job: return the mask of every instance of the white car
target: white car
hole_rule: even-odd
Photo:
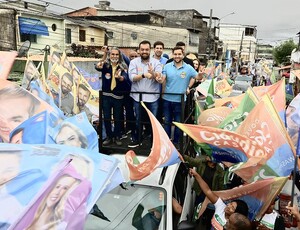
[[[96,203],[100,210],[99,217],[92,215],[88,216],[85,227],[86,230],[101,229],[109,230],[114,229],[127,230],[131,229],[144,230],[152,230],[191,229],[195,229],[191,221],[193,216],[194,208],[195,193],[192,189],[194,178],[189,175],[187,166],[183,163],[179,163],[166,167],[157,169],[150,175],[143,179],[129,184],[124,183],[103,196]],[[112,155],[121,160],[120,168],[126,181],[129,181],[128,176],[129,172],[126,164],[124,155]],[[183,209],[181,215],[173,213],[172,206],[172,201],[173,197],[180,203]],[[137,157],[141,163],[147,158],[145,157]]]

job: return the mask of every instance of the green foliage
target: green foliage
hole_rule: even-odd
[[[273,54],[275,62],[279,65],[285,63],[289,62],[290,56],[292,52],[293,49],[297,48],[297,44],[295,44],[293,40],[289,40],[282,43],[278,46],[274,48]]]

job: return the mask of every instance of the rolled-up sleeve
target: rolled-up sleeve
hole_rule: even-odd
[[[133,82],[133,78],[137,75],[138,75],[137,70],[137,65],[135,60],[132,60],[130,63],[129,68],[129,72],[128,70],[129,74],[129,78],[131,82]]]

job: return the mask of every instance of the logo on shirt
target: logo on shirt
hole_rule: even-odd
[[[186,72],[181,72],[180,76],[182,77],[180,78],[185,78],[186,76]]]
[[[106,73],[105,76],[106,79],[110,79],[111,78],[111,74],[110,73]]]

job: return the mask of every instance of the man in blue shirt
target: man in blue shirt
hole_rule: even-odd
[[[191,66],[187,64],[183,61],[184,55],[183,49],[177,45],[173,50],[173,61],[165,65],[162,74],[163,81],[165,86],[164,90],[163,99],[163,108],[165,120],[165,130],[171,139],[171,125],[172,121],[180,122],[184,112],[181,108],[184,108],[184,104],[186,99],[186,94],[188,94],[190,89],[194,82],[194,78],[200,78],[196,70]],[[176,127],[175,127],[173,143],[177,146],[179,144],[180,130]]]

